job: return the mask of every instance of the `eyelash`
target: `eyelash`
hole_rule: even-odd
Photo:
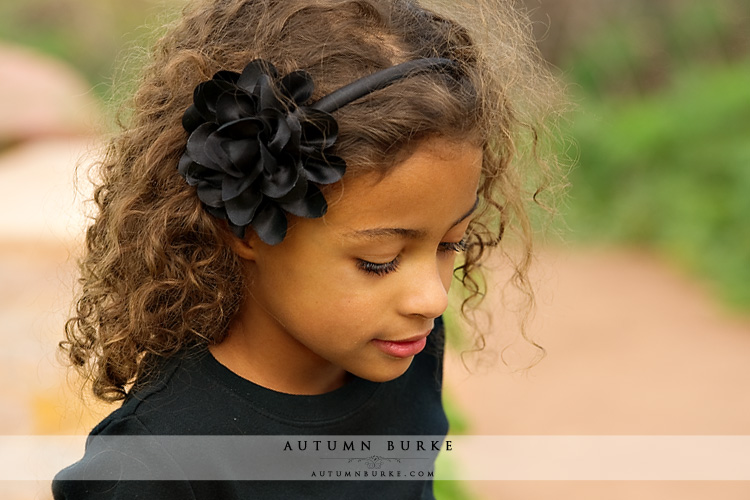
[[[364,271],[365,273],[377,276],[382,276],[395,271],[399,265],[399,259],[398,257],[391,261],[386,263],[375,263],[359,259],[357,264],[360,270]]]
[[[357,264],[360,270],[368,274],[379,276],[383,276],[397,270],[400,263],[399,257],[397,257],[388,263],[376,263],[360,259],[359,259]],[[467,246],[467,241],[464,239],[458,242],[443,242],[439,244],[438,251],[445,253],[459,253],[465,251]]]
[[[457,242],[444,242],[439,244],[439,250],[448,253],[448,252],[459,253],[465,251],[467,247],[467,243],[466,239],[462,239],[461,241]]]

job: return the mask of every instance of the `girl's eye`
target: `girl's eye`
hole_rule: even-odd
[[[368,274],[379,276],[383,276],[395,271],[398,267],[399,263],[398,257],[389,262],[383,263],[376,263],[359,259],[357,263],[358,268]]]
[[[439,244],[439,251],[447,253],[459,253],[465,251],[467,247],[466,239],[462,239],[461,241],[457,242],[443,242]]]
[[[397,270],[400,263],[399,257],[397,257],[391,261],[384,263],[377,263],[360,259],[357,260],[357,267],[365,273],[377,276],[384,276]],[[463,252],[467,247],[467,243],[465,239],[458,242],[441,242],[438,247],[438,252],[445,254],[453,254]]]

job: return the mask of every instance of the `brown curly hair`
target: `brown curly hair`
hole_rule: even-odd
[[[135,94],[129,123],[110,143],[98,173],[100,181],[93,198],[99,211],[86,233],[86,252],[80,263],[82,287],[74,315],[67,321],[61,351],[92,381],[94,395],[109,402],[124,398],[128,388],[148,371],[147,354],[166,357],[185,347],[221,343],[246,293],[242,263],[227,243],[233,237],[224,224],[206,213],[194,191],[177,172],[176,165],[185,148],[187,135],[180,122],[197,84],[220,70],[238,71],[256,57],[271,61],[282,74],[301,68],[312,74],[316,88],[314,100],[356,79],[407,60],[426,57],[445,57],[457,61],[459,78],[432,71],[406,79],[348,105],[335,113],[340,131],[335,153],[347,160],[347,177],[369,172],[384,172],[404,159],[422,139],[434,136],[475,140],[485,145],[480,196],[483,204],[470,228],[464,262],[455,273],[469,291],[463,310],[484,294],[476,273],[489,248],[497,246],[506,228],[516,227],[523,250],[515,263],[515,283],[532,298],[526,274],[531,260],[531,231],[526,206],[531,196],[524,189],[529,167],[516,152],[536,146],[553,87],[527,36],[528,28],[505,1],[478,2],[473,10],[461,5],[461,12],[437,14],[457,7],[450,1],[427,10],[411,0],[197,0],[158,41]],[[536,155],[536,170],[545,180],[552,169]],[[453,19],[474,13],[460,24]]]

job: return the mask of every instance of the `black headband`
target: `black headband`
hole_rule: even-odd
[[[312,78],[306,71],[298,70],[281,77],[271,63],[258,59],[248,64],[241,73],[221,71],[195,88],[192,105],[184,113],[182,123],[189,134],[186,150],[178,163],[178,171],[191,186],[196,186],[198,196],[210,214],[225,220],[238,237],[244,237],[246,228],[251,225],[263,242],[273,245],[281,242],[287,233],[287,213],[309,218],[320,217],[326,213],[327,203],[318,186],[340,181],[346,169],[344,160],[330,152],[337,139],[338,125],[331,114],[343,106],[404,78],[427,71],[444,71],[455,67],[455,61],[442,58],[423,58],[402,63],[359,79],[328,94],[311,105],[303,105],[311,98],[314,88]]]
[[[441,58],[424,58],[410,61],[393,66],[361,78],[325,96],[310,107],[331,113],[348,104],[375,91],[382,89],[403,78],[422,72],[434,70],[443,70],[455,67],[455,62],[449,59]]]

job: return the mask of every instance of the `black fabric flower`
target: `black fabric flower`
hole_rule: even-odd
[[[312,97],[314,86],[311,76],[306,71],[295,71],[279,79],[275,66],[262,60],[254,60],[241,73],[221,71],[196,87],[192,104],[185,113],[182,122],[189,135],[186,151],[179,161],[178,170],[191,186],[197,186],[197,194],[210,214],[226,220],[237,236],[244,237],[246,228],[251,225],[264,242],[275,246],[284,239],[287,229],[287,213],[309,218],[321,217],[328,210],[326,201],[317,185],[332,184],[342,178],[346,167],[342,158],[329,153],[337,138],[338,127],[334,118],[327,112],[303,105]]]

